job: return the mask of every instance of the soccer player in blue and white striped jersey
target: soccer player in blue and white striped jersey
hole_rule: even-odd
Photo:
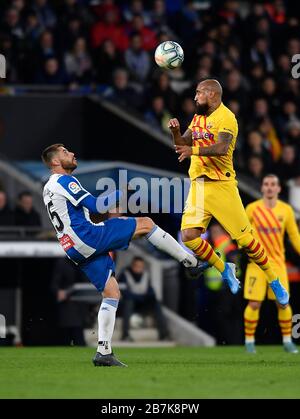
[[[58,239],[68,257],[86,274],[89,279],[102,294],[103,298],[98,315],[98,346],[96,355],[93,360],[95,366],[125,366],[113,355],[111,343],[120,293],[118,285],[114,275],[115,266],[109,252],[126,249],[132,239],[139,238],[143,236],[156,247],[172,256],[186,267],[200,272],[207,266],[183,249],[174,238],[160,228],[148,217],[118,217],[96,224],[91,222],[89,214],[103,213],[103,209],[107,208],[109,202],[115,203],[121,198],[122,192],[117,190],[108,196],[96,198],[88,192],[72,174],[77,167],[77,161],[73,153],[67,150],[63,144],[53,144],[45,149],[42,154],[43,161],[51,171],[51,175],[44,187],[43,196],[44,202]]]

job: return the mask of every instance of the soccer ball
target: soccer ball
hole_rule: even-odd
[[[184,59],[184,53],[182,47],[177,43],[173,41],[167,41],[162,43],[156,48],[155,55],[155,60],[158,66],[163,68],[174,69],[180,66]]]

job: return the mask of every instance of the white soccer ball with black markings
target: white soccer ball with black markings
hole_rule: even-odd
[[[174,69],[181,66],[183,62],[184,58],[184,52],[181,46],[177,42],[173,41],[165,41],[159,45],[156,49],[155,54],[155,60],[158,66],[162,68],[170,69]]]

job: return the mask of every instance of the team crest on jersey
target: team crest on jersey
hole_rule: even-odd
[[[79,185],[75,182],[70,182],[68,186],[69,190],[74,194],[78,194],[76,193],[80,192],[81,189]]]
[[[207,125],[208,130],[209,129],[213,127],[213,125],[210,121]]]

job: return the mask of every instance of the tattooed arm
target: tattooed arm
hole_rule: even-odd
[[[225,132],[219,132],[218,136],[218,140],[216,143],[206,147],[197,146],[193,147],[190,147],[186,145],[175,145],[176,153],[180,155],[178,159],[180,163],[185,159],[193,155],[204,156],[223,156],[227,154],[230,144],[233,138],[232,134]]]

